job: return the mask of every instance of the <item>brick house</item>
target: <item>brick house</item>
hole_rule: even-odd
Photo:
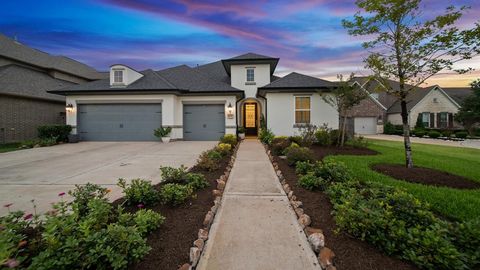
[[[65,97],[47,93],[47,91],[59,89],[69,86],[102,78],[102,74],[84,64],[63,56],[54,56],[23,45],[18,42],[0,34],[0,143],[15,142],[35,138],[37,134],[37,126],[51,124],[65,124]]]

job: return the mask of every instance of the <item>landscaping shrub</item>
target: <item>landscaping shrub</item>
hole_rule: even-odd
[[[109,190],[96,184],[88,183],[84,185],[75,185],[74,190],[68,191],[68,194],[73,197],[72,204],[78,214],[83,217],[88,213],[88,203],[93,200],[101,200],[107,202],[106,196],[109,192]],[[62,195],[63,193],[59,194]]]
[[[214,171],[220,168],[220,164],[218,163],[218,159],[215,159],[211,157],[210,151],[204,151],[200,156],[197,161],[197,162],[196,166],[201,169],[208,171]]]
[[[337,144],[340,140],[340,134],[341,136],[340,130],[336,129],[332,129],[330,132],[330,136],[332,144],[333,145]],[[348,134],[345,134],[345,139],[347,140],[348,138]]]
[[[291,166],[295,165],[297,162],[302,161],[313,161],[314,157],[313,153],[309,148],[305,147],[294,147],[290,146],[286,152],[286,156],[288,164]]]
[[[317,176],[311,172],[306,174],[299,177],[298,183],[301,187],[311,191],[316,190],[325,190],[326,186],[326,181],[320,177]]]
[[[275,136],[272,141],[271,144],[271,149],[274,155],[283,155],[285,150],[290,144],[290,142],[286,136]]]
[[[193,193],[193,188],[189,185],[185,185],[170,183],[171,184],[166,184],[162,186],[160,193],[160,195],[162,203],[167,204],[174,206],[182,203],[190,197]]]
[[[332,145],[334,141],[332,140],[331,131],[330,129],[321,127],[321,128],[318,129],[315,134],[317,144],[323,146],[327,146]]]
[[[293,143],[296,143],[297,145],[301,145],[302,141],[302,137],[300,136],[292,136],[288,137],[289,141]]]
[[[316,165],[316,163],[312,163],[309,161],[300,161],[295,163],[295,171],[297,175],[305,175],[313,170]]]
[[[355,148],[366,148],[368,145],[368,140],[363,137],[364,136],[360,136],[358,137],[354,137],[346,143],[346,144],[351,146]]]
[[[458,131],[460,132],[456,132],[455,135],[456,138],[466,139],[468,135],[469,134],[465,131]]]
[[[133,179],[128,185],[124,179],[120,178],[118,181],[117,185],[122,188],[124,195],[125,195],[126,203],[130,205],[136,205],[141,204],[146,205],[150,205],[158,201],[159,197],[158,192],[154,188],[151,183],[152,182],[142,179]]]
[[[209,158],[217,161],[221,159],[222,159],[222,154],[219,152],[215,150],[208,150],[207,153],[209,154],[207,154]]]
[[[203,174],[193,173],[188,173],[187,176],[187,183],[195,190],[197,190],[205,188],[209,186],[210,185]]]
[[[150,232],[156,229],[165,222],[165,217],[164,217],[150,209],[140,209],[133,214],[131,213],[119,213],[118,223],[125,226],[136,226],[139,232],[142,236],[146,236]]]
[[[187,169],[188,168],[183,165],[182,164],[179,168],[167,167],[160,167],[161,175],[162,179],[164,183],[175,183],[186,184],[187,175],[188,173]]]
[[[2,229],[0,231],[0,267],[5,265],[8,260],[13,260],[18,263],[19,267],[22,267],[27,255],[29,251],[28,249],[32,244],[35,245],[36,239],[27,239],[26,231],[32,231],[32,219],[24,219],[25,213],[22,211],[16,211],[14,212],[9,212],[8,215],[0,217],[0,225]]]
[[[384,125],[384,134],[392,135],[396,134],[396,130],[394,125],[392,123],[388,122],[387,121]]]
[[[259,140],[263,143],[269,145],[270,145],[272,141],[275,136],[271,130],[267,128],[261,128],[259,132]]]
[[[428,132],[428,136],[431,138],[438,138],[442,135],[437,131],[433,130]]]
[[[414,132],[413,132],[415,136],[421,138],[425,136],[426,132],[425,130],[414,130]]]
[[[221,143],[230,144],[233,149],[237,144],[238,140],[236,136],[237,135],[230,134],[226,134],[221,137],[220,140]]]
[[[42,138],[38,140],[38,145],[40,145],[42,147],[51,146],[56,145],[58,140],[57,137],[52,137],[48,138]]]
[[[310,124],[306,124],[299,127],[299,129],[300,135],[302,139],[300,145],[304,147],[310,147],[316,140],[316,132],[318,129],[318,127],[314,125]]]
[[[453,133],[453,131],[451,130],[442,130],[441,133],[442,136],[445,137],[450,138]]]
[[[39,126],[37,129],[38,133],[38,137],[41,139],[45,139],[56,138],[57,142],[64,142],[68,141],[68,136],[72,130],[72,127],[69,125],[45,125],[43,126]]]
[[[224,143],[220,143],[215,147],[215,151],[219,152],[222,156],[224,156],[228,155],[231,151],[232,150],[232,146],[229,144]]]
[[[323,178],[329,182],[345,182],[352,179],[352,177],[344,163],[340,162],[337,162],[333,160],[328,160],[321,162],[317,162],[316,166],[313,168],[316,175]]]

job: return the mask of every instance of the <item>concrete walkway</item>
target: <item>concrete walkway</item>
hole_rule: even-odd
[[[221,207],[217,213],[204,252],[197,268],[210,270],[221,269],[247,269],[251,270],[258,269],[266,270],[271,269],[320,269],[317,259],[310,247],[303,231],[297,223],[296,216],[275,174],[273,167],[268,158],[262,145],[256,140],[245,140],[241,144],[223,196]]]
[[[453,141],[437,139],[424,138],[410,137],[411,142],[414,143],[437,145],[449,146],[458,147],[465,147],[469,148],[480,149],[480,140],[467,139],[463,141]],[[375,135],[362,135],[368,139],[375,139],[393,141],[399,141],[403,142],[403,137],[396,135],[377,134]]]

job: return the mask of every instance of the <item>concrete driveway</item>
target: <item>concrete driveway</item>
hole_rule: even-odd
[[[180,141],[167,144],[156,142],[83,142],[75,144],[68,144],[10,152],[0,154],[0,202],[2,206],[0,210],[0,215],[6,214],[7,210],[3,205],[13,203],[12,210],[24,210],[30,213],[33,209],[30,201],[34,199],[39,212],[44,212],[50,210],[50,204],[59,200],[58,194],[73,189],[75,184],[96,183],[111,189],[112,191],[109,195],[112,200],[121,197],[121,190],[116,185],[118,178],[124,178],[128,180],[135,178],[142,178],[150,180],[154,183],[161,182],[159,166],[173,166],[177,167],[183,164],[188,167],[193,166],[201,152],[213,147],[217,142]]]

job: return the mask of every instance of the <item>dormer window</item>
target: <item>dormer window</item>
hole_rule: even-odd
[[[249,82],[253,82],[255,81],[254,74],[254,69],[252,68],[247,68],[246,71],[246,81]]]
[[[123,72],[124,74],[123,70],[114,70],[114,83],[124,83],[123,76]]]

